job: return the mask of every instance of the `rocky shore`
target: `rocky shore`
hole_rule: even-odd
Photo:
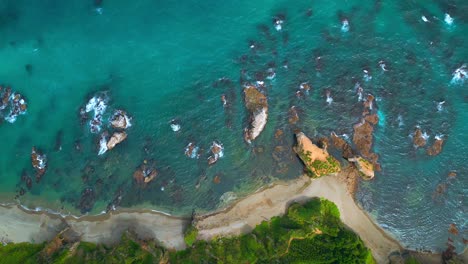
[[[263,221],[275,216],[283,214],[290,203],[304,201],[314,197],[322,197],[335,203],[339,209],[341,214],[340,218],[346,225],[359,235],[370,249],[378,263],[388,263],[390,258],[399,259],[404,250],[399,243],[373,222],[372,218],[355,203],[347,183],[345,172],[314,179],[304,176],[292,181],[275,183],[245,198],[236,201],[228,207],[209,214],[196,216],[196,226],[199,230],[198,239],[211,239],[215,237],[240,234],[248,232]],[[167,248],[180,249],[185,248],[184,231],[190,221],[188,217],[176,217],[150,210],[139,210],[123,209],[96,216],[85,216],[78,218],[71,216],[63,216],[42,212],[28,211],[19,206],[0,206],[0,236],[3,242],[40,242],[50,240],[67,227],[66,235],[80,237],[82,241],[111,244],[119,240],[124,231],[132,229],[139,237],[155,239]],[[425,258],[425,263],[439,263],[440,255],[421,253],[419,257]]]

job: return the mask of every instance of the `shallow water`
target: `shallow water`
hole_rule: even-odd
[[[39,206],[76,214],[101,212],[120,196],[120,206],[148,207],[176,214],[189,214],[192,210],[209,211],[220,205],[220,197],[230,190],[242,195],[268,182],[296,177],[302,172],[302,166],[290,149],[293,143],[293,129],[300,129],[311,137],[328,136],[331,131],[352,136],[352,125],[358,121],[362,110],[354,87],[358,81],[367,93],[373,93],[377,98],[380,120],[375,132],[374,151],[379,154],[382,168],[373,181],[361,183],[357,197],[361,204],[374,216],[378,223],[411,248],[438,250],[445,248],[449,223],[455,223],[461,234],[466,234],[467,216],[466,197],[468,168],[464,154],[468,153],[468,82],[451,84],[453,70],[468,62],[467,39],[468,4],[463,1],[348,1],[341,3],[298,1],[291,3],[271,0],[257,1],[183,1],[140,1],[130,4],[126,1],[104,1],[98,11],[91,1],[24,1],[0,2],[0,82],[25,96],[29,109],[12,124],[5,122],[1,123],[0,188],[3,202],[12,201],[22,187],[26,192],[19,200],[29,207]],[[78,112],[95,93],[105,90],[110,98],[107,115],[114,109],[124,109],[132,118],[127,140],[101,156],[97,156],[99,135],[90,133],[88,125],[81,126]],[[251,146],[244,143],[242,132],[248,121],[242,101],[240,78],[252,82],[272,67],[277,71],[274,80],[266,80],[269,108],[268,125]],[[430,157],[422,150],[415,150],[410,137],[416,125],[428,132],[430,146],[436,134],[443,134],[446,140],[441,155]],[[30,157],[32,145],[47,154],[48,169],[39,183],[33,182],[31,191],[21,179],[22,174],[34,178]],[[160,171],[156,179],[145,187],[135,184],[132,174],[145,158]],[[208,152],[213,140],[222,141],[225,155],[213,166],[207,164]],[[194,142],[204,150],[199,159],[190,159],[183,154],[188,142]],[[298,106],[300,119],[296,126],[288,124],[288,110],[293,105]],[[300,84],[307,81],[313,90],[300,100],[295,94]],[[286,15],[281,31],[274,30],[273,19],[276,15]],[[79,206],[82,194],[86,190],[93,192],[85,210]],[[180,121],[181,130],[173,133],[169,123],[174,117]],[[443,21],[446,11],[455,19],[451,26]],[[445,193],[434,196],[438,184],[445,184]],[[278,145],[286,149],[276,160],[273,156]],[[342,32],[342,21],[345,17],[349,22],[349,32]],[[461,236],[453,237],[458,250],[462,250]],[[220,97],[225,95],[231,107],[223,108]],[[328,88],[334,101],[328,105],[325,92]],[[369,70],[372,79],[364,81],[363,69]],[[456,179],[447,179],[449,171],[457,171]],[[274,138],[278,128],[284,131],[284,137]],[[387,71],[383,71],[377,63],[384,59]],[[446,101],[441,112],[436,109],[439,101]],[[228,78],[230,83],[216,81],[223,77]],[[220,183],[214,183],[215,176],[219,176]],[[75,150],[75,144],[82,146],[80,151]],[[423,14],[430,22],[420,19]]]

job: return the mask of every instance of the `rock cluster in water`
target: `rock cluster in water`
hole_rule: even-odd
[[[47,159],[46,155],[37,150],[35,147],[32,147],[31,156],[31,163],[36,172],[36,181],[39,182],[42,177],[45,173],[47,168]]]
[[[412,135],[413,141],[414,146],[417,148],[422,148],[426,146],[427,142],[430,138],[430,137],[426,132],[422,132],[421,127],[417,126],[415,131]],[[442,151],[442,147],[444,142],[442,135],[437,135],[434,137],[434,141],[431,146],[427,147],[426,152],[428,155],[433,156],[437,155]]]
[[[101,133],[99,141],[99,148],[98,155],[102,155],[108,151],[113,149],[117,145],[122,142],[127,138],[127,133],[125,132],[131,125],[131,119],[124,110],[116,109],[108,119],[105,118],[106,111],[108,107],[109,99],[108,94],[103,92],[95,95],[87,102],[86,106],[80,109],[80,114],[82,125],[89,119],[89,128],[91,133],[100,133],[106,120],[106,122],[111,133],[105,130]],[[92,117],[90,119],[87,113],[92,113]]]
[[[135,172],[134,171],[133,177],[137,184],[147,184],[154,180],[158,174],[158,171],[156,170],[154,162],[149,162],[146,160],[144,160],[143,164],[140,165]]]
[[[213,141],[211,146],[210,149],[210,155],[207,159],[207,161],[208,165],[212,165],[216,163],[218,160],[224,156],[224,148],[222,143],[218,141]],[[188,142],[190,143],[186,146],[184,154],[188,157],[194,159],[198,159],[201,155],[202,150],[201,152],[199,145],[198,147],[195,142]]]
[[[0,118],[1,118],[10,123],[14,123],[19,115],[25,114],[27,110],[27,104],[24,98],[20,93],[16,93],[12,91],[10,87],[4,87],[0,85]]]
[[[376,108],[374,105],[374,95],[369,94],[363,104],[364,108],[362,115],[361,121],[353,126],[354,131],[353,138],[353,142],[356,147],[357,151],[361,154],[362,157],[368,160],[372,163],[375,170],[380,170],[380,165],[378,162],[378,155],[372,152],[374,126],[378,123],[379,119],[376,112]]]
[[[247,85],[244,89],[244,94],[245,106],[250,114],[250,122],[249,127],[244,129],[244,137],[247,143],[251,143],[251,141],[256,139],[263,130],[267,122],[268,112],[268,106],[267,99],[266,95],[261,92],[258,87],[251,85]]]
[[[212,145],[210,149],[210,150],[212,154],[208,159],[208,164],[211,165],[217,162],[220,157],[221,159],[224,155],[223,151],[224,149],[223,145],[219,142],[215,141],[213,141]]]

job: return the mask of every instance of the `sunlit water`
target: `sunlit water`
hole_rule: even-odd
[[[466,235],[467,215],[468,92],[468,81],[452,81],[454,71],[468,61],[468,4],[463,1],[371,1],[314,1],[213,1],[103,1],[99,7],[92,1],[4,1],[0,1],[0,83],[23,95],[28,103],[27,115],[19,115],[13,125],[5,121],[1,124],[0,184],[3,202],[12,202],[22,187],[27,193],[18,199],[27,206],[49,208],[65,213],[99,213],[121,197],[120,207],[143,207],[161,210],[174,214],[188,214],[194,209],[203,212],[217,208],[224,193],[232,191],[241,196],[269,182],[297,177],[302,171],[301,163],[291,151],[294,130],[299,129],[312,137],[328,136],[332,132],[352,136],[352,125],[358,121],[362,110],[355,87],[358,81],[365,92],[376,96],[380,120],[375,132],[374,151],[379,154],[382,168],[373,181],[361,183],[357,198],[379,223],[410,248],[442,250],[447,240],[449,224],[454,223],[462,235],[455,237],[457,249],[462,250],[461,236]],[[103,130],[111,131],[106,121],[114,109],[124,109],[132,118],[127,140],[99,157],[99,134],[90,133],[89,125],[80,125],[79,111],[93,95],[104,90],[109,98]],[[268,125],[251,146],[244,142],[243,129],[249,120],[242,102],[242,83],[265,77],[270,67],[277,73],[273,80],[265,79],[269,103]],[[445,140],[442,153],[434,157],[427,156],[423,149],[415,150],[410,137],[417,124],[429,134],[429,146],[440,133]],[[48,169],[38,184],[34,180],[29,191],[21,176],[35,178],[30,156],[32,145],[47,154]],[[143,187],[134,183],[133,173],[146,158],[160,172],[155,180]],[[224,145],[224,156],[211,166],[207,164],[209,148],[215,139]],[[185,146],[192,141],[203,150],[198,160],[184,156]],[[295,126],[288,123],[288,109],[294,105],[299,109],[300,122]],[[304,81],[312,86],[310,93],[298,98],[296,92]],[[171,119],[180,121],[180,132],[171,130]],[[445,193],[435,195],[439,184],[445,185]],[[224,108],[220,97],[224,94],[229,106]],[[80,199],[85,191],[92,192],[91,198]],[[454,170],[458,176],[451,180],[446,176]],[[274,136],[279,128],[285,133],[278,139]],[[89,204],[86,210],[80,207],[80,202]],[[280,29],[274,18],[283,20]],[[231,82],[218,81],[224,77]]]

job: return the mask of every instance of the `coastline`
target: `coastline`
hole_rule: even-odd
[[[393,252],[400,252],[404,249],[402,245],[377,225],[367,213],[357,205],[349,191],[349,187],[343,173],[314,179],[304,176],[285,182],[280,182],[267,186],[248,196],[238,200],[226,208],[208,214],[195,216],[196,226],[199,230],[198,238],[207,240],[220,236],[237,235],[248,232],[263,221],[285,213],[291,203],[305,201],[315,197],[325,198],[335,203],[340,212],[340,217],[343,223],[361,237],[365,244],[371,251],[377,263],[387,263],[389,255]],[[111,244],[119,240],[123,232],[130,229],[142,238],[155,239],[164,246],[171,249],[185,249],[184,232],[190,221],[190,217],[177,217],[153,210],[137,209],[122,209],[105,214],[79,217],[69,216],[62,216],[42,211],[30,211],[18,206],[1,206],[0,208],[0,241],[5,242],[40,242],[50,240],[63,230],[68,229],[67,231],[83,241],[98,243]],[[440,263],[440,255],[428,253],[415,253],[429,263]],[[466,251],[462,254],[466,256]]]

